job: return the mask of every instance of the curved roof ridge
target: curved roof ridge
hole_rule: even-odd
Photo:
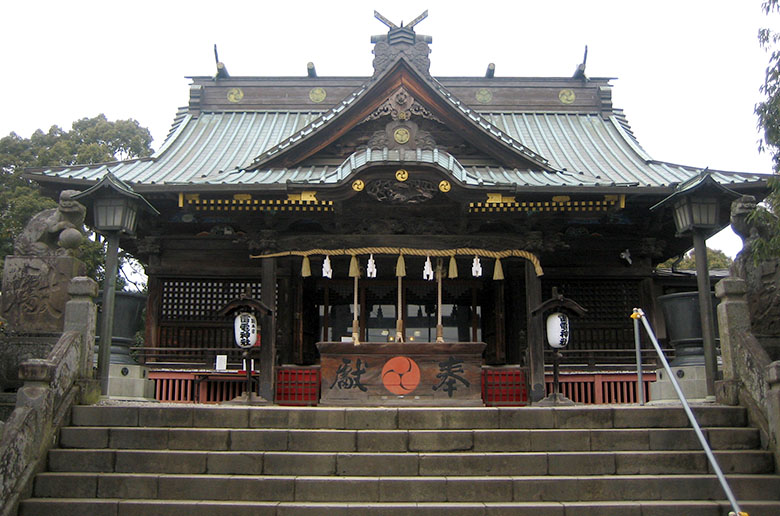
[[[174,119],[161,147],[152,155],[156,156],[160,154],[175,141],[182,127],[186,125],[188,120],[193,116],[189,112],[189,107],[179,107],[174,115]]]

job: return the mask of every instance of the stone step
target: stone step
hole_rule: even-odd
[[[65,499],[30,499],[21,503],[19,516],[84,516],[212,516],[217,514],[221,516],[403,516],[415,515],[436,516],[667,516],[675,515],[696,516],[722,516],[729,513],[730,507],[726,500],[710,501],[660,501],[600,502],[514,502],[458,503],[425,502],[415,503],[388,503],[238,502],[234,501],[218,502],[194,502],[169,500]],[[780,502],[746,501],[740,503],[742,510],[753,516],[777,516],[780,512]]]
[[[673,477],[638,475],[585,477],[581,476],[502,476],[480,477],[454,476],[402,477],[271,476],[122,474],[74,473],[43,473],[36,477],[34,492],[35,498],[56,498],[179,499],[254,501],[320,502],[327,501],[352,502],[509,502],[557,501],[703,500],[719,499],[724,497],[716,477],[712,475],[681,475]],[[780,501],[780,475],[729,475],[730,485],[737,499],[759,499]]]
[[[200,474],[333,475],[351,476],[374,475],[395,476],[460,475],[469,476],[492,475],[533,475],[692,474],[709,472],[710,468],[704,452],[692,451],[549,452],[441,453],[295,452],[128,450],[104,449],[51,449],[48,464],[50,471],[165,473]],[[774,459],[771,453],[763,450],[722,450],[714,453],[724,473],[774,473]]]
[[[217,407],[197,405],[165,405],[145,403],[136,405],[80,406],[74,407],[72,421],[73,426],[251,428],[397,429],[474,429],[503,428],[507,429],[578,428],[683,428],[690,426],[683,409],[678,406],[658,406],[528,407],[394,408],[254,407]],[[701,427],[739,427],[747,424],[746,412],[743,408],[706,404],[692,407]]]
[[[730,508],[682,409],[678,406],[530,408],[334,408],[174,406],[147,403],[73,408],[71,425],[61,430],[58,447],[48,454],[48,472],[37,475],[32,499],[22,502],[19,515],[222,515],[454,515],[659,516],[664,515],[725,516]],[[780,475],[775,474],[773,455],[760,449],[759,431],[748,427],[745,409],[701,404],[694,409],[743,509],[753,516],[780,515]]]
[[[171,428],[113,427],[90,427],[64,427],[60,432],[59,447],[66,448],[165,449],[231,451],[318,451],[367,452],[437,452],[460,451],[486,452],[493,451],[515,452],[526,451],[606,451],[629,450],[700,450],[701,446],[693,430],[660,428],[638,429],[552,429],[530,430],[502,429],[470,430],[325,430]],[[757,428],[721,427],[702,430],[712,449],[752,449],[760,446],[760,437]]]

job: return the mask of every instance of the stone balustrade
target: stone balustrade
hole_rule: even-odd
[[[4,504],[0,512],[1,516],[15,515],[19,500],[29,495],[33,477],[45,464],[46,453],[55,442],[58,429],[67,419],[74,402],[87,403],[96,401],[100,391],[92,375],[92,360],[96,315],[94,299],[97,295],[97,284],[87,277],[75,277],[67,288],[72,299],[66,303],[65,312],[64,332],[46,358],[27,359],[19,367],[19,378],[25,382],[17,393],[16,407],[0,430],[0,498]]]

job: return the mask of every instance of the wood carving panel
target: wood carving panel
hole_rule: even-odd
[[[425,180],[409,180],[404,182],[400,182],[392,180],[376,180],[370,182],[365,190],[367,194],[380,202],[386,202],[394,204],[417,204],[428,201],[433,198],[437,190],[437,186],[432,182]]]

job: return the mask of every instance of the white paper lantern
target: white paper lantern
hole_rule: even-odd
[[[567,315],[561,312],[556,312],[548,315],[546,322],[547,340],[549,345],[553,348],[559,349],[566,347],[570,339],[570,332],[569,319]]]
[[[250,348],[256,344],[258,340],[258,327],[256,318],[253,314],[246,312],[241,312],[234,318],[234,333],[236,345],[241,348],[246,349]]]

